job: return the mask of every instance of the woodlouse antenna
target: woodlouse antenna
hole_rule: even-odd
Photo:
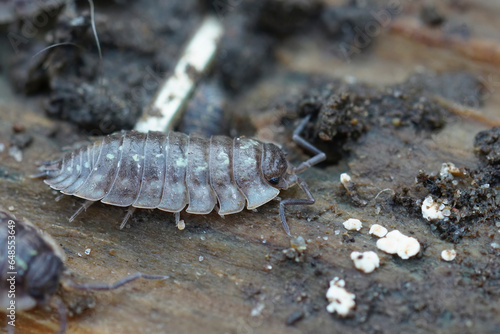
[[[301,133],[304,129],[309,120],[311,115],[307,115],[301,122],[298,127],[294,130],[293,137],[293,141],[302,147],[314,153],[315,155],[309,159],[303,162],[292,170],[292,174],[298,174],[319,163],[326,159],[325,153],[321,151],[310,143],[300,136]]]
[[[69,42],[63,42],[59,43],[53,44],[44,48],[33,55],[32,58],[34,58],[46,51],[55,47],[64,46],[73,46],[79,48],[83,50],[83,48],[79,45],[75,43]]]
[[[108,284],[77,284],[71,281],[68,282],[69,287],[80,290],[88,291],[89,290],[94,290],[105,291],[114,290],[122,286],[138,279],[158,280],[162,280],[170,278],[170,276],[160,275],[147,274],[140,272],[136,273],[128,276],[114,283]]]

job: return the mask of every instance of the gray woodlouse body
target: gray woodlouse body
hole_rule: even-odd
[[[251,210],[263,205],[276,197],[280,191],[296,184],[306,193],[308,199],[286,199],[280,202],[280,217],[286,232],[290,235],[284,212],[284,206],[314,204],[314,199],[306,183],[296,175],[325,159],[325,154],[299,136],[310,117],[306,117],[294,132],[293,140],[316,155],[296,167],[290,167],[283,151],[276,145],[242,137],[232,139],[224,136],[213,136],[209,138],[194,134],[190,136],[175,132],[164,133],[158,132],[139,133],[135,131],[121,132],[104,137],[101,141],[67,154],[61,159],[44,163],[37,177],[45,177],[45,183],[64,194],[76,196],[88,201],[70,218],[70,222],[84,209],[97,201],[107,204],[130,208],[121,225],[123,227],[135,208],[156,209],[174,213],[179,227],[181,211],[187,206],[186,212],[194,214],[209,214],[218,202],[218,212],[221,216],[241,212],[246,207]]]
[[[124,278],[112,284],[78,284],[73,282],[64,265],[65,256],[64,252],[52,238],[52,237],[28,221],[18,219],[0,210],[0,307],[7,312],[7,322],[12,319],[16,320],[15,312],[31,309],[38,305],[45,305],[50,301],[58,309],[61,323],[59,333],[64,333],[67,321],[66,316],[66,308],[62,301],[55,294],[61,284],[71,289],[86,290],[113,290],[139,278],[157,280],[165,279],[169,276],[143,274],[139,272]],[[14,326],[7,324],[9,333],[13,333]],[[15,311],[13,318],[9,318],[11,308]]]

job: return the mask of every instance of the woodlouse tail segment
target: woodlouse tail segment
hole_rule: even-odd
[[[138,273],[133,274],[122,279],[114,283],[108,284],[79,284],[69,281],[67,283],[69,287],[80,290],[95,290],[106,291],[118,289],[122,286],[138,279],[159,280],[163,280],[171,277],[163,275],[157,275],[147,274],[140,272],[136,272]]]
[[[280,202],[279,211],[280,218],[286,233],[291,237],[290,231],[288,225],[286,221],[285,212],[285,206],[296,205],[311,205],[315,203],[315,200],[308,187],[307,183],[295,175],[291,175],[288,181],[290,186],[296,184],[305,192],[308,198],[306,199],[285,199]]]
[[[69,222],[73,222],[76,217],[83,211],[87,211],[85,210],[92,205],[96,201],[85,201],[85,203],[69,218]]]

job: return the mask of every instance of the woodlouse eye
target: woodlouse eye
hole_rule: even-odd
[[[274,185],[278,185],[280,181],[280,178],[278,177],[273,177],[269,179],[268,178],[268,182]]]

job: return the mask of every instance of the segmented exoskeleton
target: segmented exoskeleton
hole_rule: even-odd
[[[49,234],[45,233],[27,220],[20,220],[0,210],[0,306],[3,312],[7,312],[7,327],[9,333],[13,333],[16,317],[15,312],[31,309],[38,305],[43,305],[50,301],[58,308],[61,321],[61,327],[58,333],[64,333],[66,326],[66,308],[60,299],[55,294],[64,277],[64,285],[69,288],[83,290],[114,290],[125,284],[140,278],[157,280],[169,278],[168,276],[144,274],[139,272],[122,279],[113,284],[77,284],[71,280],[64,265],[65,256],[63,251],[52,238]]]
[[[38,176],[46,177],[45,183],[64,194],[76,196],[88,201],[70,218],[71,222],[82,210],[96,202],[130,208],[121,225],[123,227],[135,208],[156,209],[174,213],[178,225],[180,221],[180,212],[188,205],[186,212],[194,214],[209,214],[218,202],[218,213],[222,216],[241,212],[246,207],[251,210],[263,205],[277,196],[280,191],[296,184],[306,193],[308,199],[286,199],[280,202],[280,217],[286,233],[290,235],[284,212],[285,205],[309,205],[315,202],[307,184],[296,175],[325,159],[325,154],[299,136],[310,117],[306,117],[294,132],[293,140],[316,155],[296,167],[291,167],[287,161],[284,152],[276,145],[242,137],[232,139],[225,136],[214,136],[207,138],[197,135],[187,135],[176,132],[163,133],[159,132],[140,133],[135,131],[121,132],[104,137],[101,141],[67,154],[62,159],[44,163]]]

